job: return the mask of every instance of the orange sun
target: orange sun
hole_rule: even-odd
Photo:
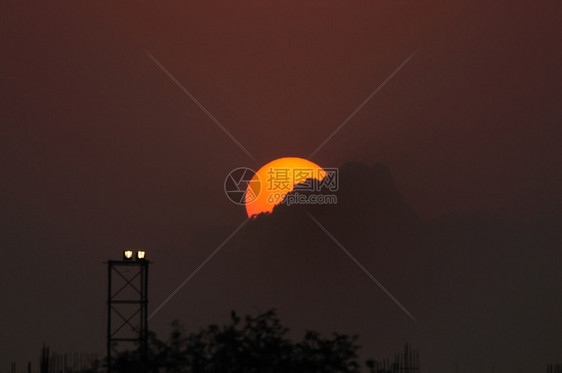
[[[308,179],[314,179],[321,180],[326,176],[326,172],[318,165],[305,159],[294,157],[278,158],[260,168],[250,181],[246,190],[245,199],[246,210],[249,217],[262,213],[271,213],[274,207],[282,202],[284,196],[293,190],[295,184],[303,183]]]

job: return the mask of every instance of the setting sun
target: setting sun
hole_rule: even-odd
[[[302,183],[309,179],[321,180],[326,176],[326,172],[319,166],[312,162],[305,159],[294,157],[286,157],[277,159],[265,165],[257,171],[248,185],[245,196],[245,204],[248,218],[261,213],[271,213],[274,207],[279,204],[287,193],[291,192],[296,184]]]

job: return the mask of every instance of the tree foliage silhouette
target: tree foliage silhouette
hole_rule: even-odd
[[[145,363],[146,372],[183,373],[277,373],[285,372],[304,373],[359,373],[357,337],[334,333],[331,337],[325,337],[316,332],[310,331],[306,332],[302,340],[294,342],[287,336],[289,329],[282,325],[274,309],[256,316],[247,316],[242,318],[232,311],[229,323],[221,326],[213,324],[194,333],[187,334],[184,327],[177,321],[172,322],[172,331],[166,343],[158,340],[154,334],[150,335],[149,354]],[[114,367],[118,373],[142,372],[142,365],[135,352],[123,352],[115,358]]]

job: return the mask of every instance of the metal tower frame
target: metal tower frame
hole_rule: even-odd
[[[112,260],[108,261],[107,333],[107,373],[113,373],[113,353],[117,345],[137,343],[140,361],[144,371],[148,347],[148,316],[147,310],[148,302],[148,275],[149,261],[144,258],[144,252],[138,252],[133,259],[132,252],[128,251],[129,256],[124,255],[123,260],[118,261]],[[119,276],[126,283],[117,289],[113,287],[113,275]],[[129,329],[125,336],[117,334],[124,328]],[[123,271],[131,268],[136,270],[132,271]],[[135,309],[131,309],[131,305],[136,305]]]

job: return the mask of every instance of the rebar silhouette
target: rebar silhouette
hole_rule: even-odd
[[[62,354],[54,352],[51,353],[49,348],[43,345],[40,361],[40,373],[66,373],[79,372],[92,367],[98,359],[98,355],[94,353],[66,353]]]
[[[391,363],[390,359],[375,360],[371,362],[371,373],[418,373],[420,368],[419,357],[419,351],[413,348],[408,344],[406,344],[402,353],[397,353]]]

